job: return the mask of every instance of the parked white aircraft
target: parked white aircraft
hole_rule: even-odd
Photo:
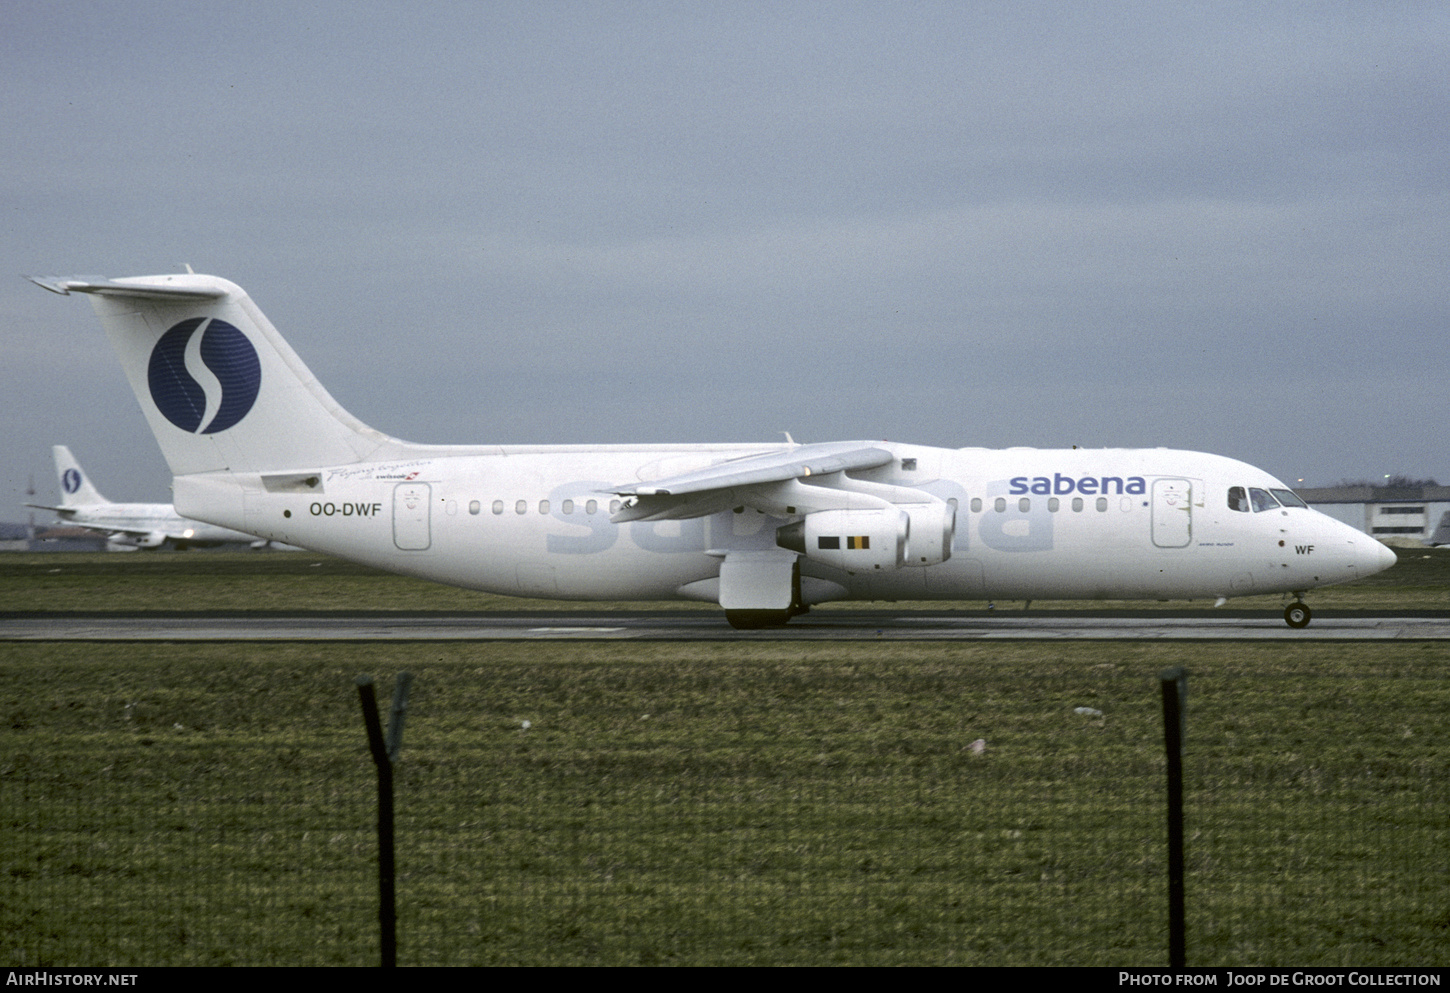
[[[30,277],[47,290],[89,294],[173,472],[176,509],[195,518],[406,574],[501,594],[568,599],[687,599],[717,602],[738,628],[780,624],[814,604],[835,600],[1137,598],[1171,599],[1293,593],[1286,622],[1300,628],[1311,620],[1303,591],[1370,575],[1393,565],[1395,554],[1366,534],[1308,508],[1285,484],[1251,465],[1214,455],[1174,450],[952,450],[883,442],[594,446],[443,446],[406,443],[363,425],[332,398],[241,288],[221,278],[187,273],[118,279]]]
[[[26,504],[32,507],[56,512],[65,521],[105,533],[110,544],[127,548],[156,548],[168,543],[180,548],[214,545],[227,542],[247,542],[259,547],[268,543],[253,535],[184,518],[170,504],[116,503],[106,499],[91,482],[66,445],[54,445],[53,455],[61,493],[61,504],[57,506]]]

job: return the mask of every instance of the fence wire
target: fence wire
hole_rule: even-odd
[[[970,675],[946,694],[934,675],[916,689],[848,695],[826,664],[804,660],[766,675],[752,704],[724,699],[730,673],[673,686],[586,665],[569,702],[525,727],[510,703],[481,723],[477,672],[409,664],[419,678],[396,778],[399,964],[766,964],[1164,965],[1168,959],[1164,766],[1154,665],[1095,677],[1101,714],[1077,715],[1051,685]],[[319,706],[309,732],[255,740],[220,719],[200,729],[154,723],[124,737],[28,711],[7,731],[0,777],[3,955],[13,965],[372,965],[378,960],[374,777],[349,679],[337,679],[340,704]],[[1195,686],[1189,708],[1185,789],[1189,965],[1444,965],[1450,957],[1450,840],[1445,753],[1425,738],[1444,735],[1443,660],[1435,654],[1386,689],[1384,672],[1343,670],[1263,679],[1226,700]],[[984,742],[975,735],[998,714],[1048,708],[1066,730],[1049,733],[1003,724]],[[1386,727],[1364,728],[1353,702],[1370,686],[1395,704]],[[1326,717],[1353,739],[1334,749],[1321,744]],[[1311,702],[1286,715],[1284,694]]]

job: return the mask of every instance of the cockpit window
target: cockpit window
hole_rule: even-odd
[[[1292,507],[1307,508],[1307,504],[1291,490],[1285,489],[1274,489],[1270,491],[1278,500],[1281,505],[1285,507]]]
[[[1249,492],[1253,511],[1256,513],[1271,510],[1280,505],[1268,491],[1257,488],[1250,488]]]
[[[1240,486],[1229,487],[1228,494],[1228,505],[1229,509],[1239,512],[1249,512],[1250,508],[1245,488]]]

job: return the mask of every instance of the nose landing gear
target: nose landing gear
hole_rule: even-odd
[[[1285,620],[1289,627],[1296,629],[1301,629],[1308,626],[1312,618],[1312,612],[1308,605],[1302,601],[1302,593],[1295,593],[1296,601],[1288,606],[1285,610],[1284,615]]]

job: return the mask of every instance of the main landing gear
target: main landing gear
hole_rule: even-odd
[[[784,627],[796,611],[787,610],[733,610],[725,612],[726,619],[730,626],[738,630],[755,630]]]
[[[1284,615],[1285,620],[1289,627],[1296,629],[1301,629],[1308,626],[1312,618],[1312,612],[1308,605],[1302,601],[1302,593],[1295,593],[1296,601],[1288,606],[1285,610]]]
[[[758,630],[784,627],[791,618],[810,612],[808,606],[799,605],[780,610],[767,610],[749,609],[725,611],[726,620],[732,628],[739,630]]]

